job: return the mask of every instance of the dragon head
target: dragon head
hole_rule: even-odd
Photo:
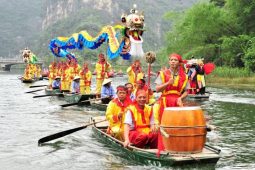
[[[132,36],[133,39],[137,41],[140,41],[144,30],[143,31],[144,25],[144,16],[143,12],[140,12],[140,13],[136,10],[136,6],[134,3],[134,8],[130,10],[130,15],[124,14],[121,16],[121,20],[125,27],[126,27],[125,32],[126,36]]]
[[[31,50],[30,50],[27,48],[25,48],[25,49],[21,51],[23,60],[25,63],[29,63],[29,62],[31,59],[31,54],[32,54]]]

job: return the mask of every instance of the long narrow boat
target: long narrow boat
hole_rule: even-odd
[[[45,88],[45,92],[47,95],[54,95],[54,94],[58,94],[57,97],[64,97],[64,95],[63,95],[62,91],[60,91],[60,89],[49,89],[49,88]],[[62,93],[62,94],[61,93]]]
[[[74,93],[76,94],[70,93],[64,93],[64,98],[66,102],[71,103],[75,103],[82,102],[81,105],[90,105],[90,102],[83,102],[82,101],[88,100],[96,97],[96,95],[94,94],[80,94]]]
[[[37,80],[33,79],[27,79],[21,78],[22,83],[33,83]]]
[[[91,101],[90,103],[92,108],[94,108],[101,111],[106,111],[108,104],[102,104],[102,102],[100,101]]]
[[[200,94],[188,94],[188,98],[191,99],[209,99],[210,95],[210,93],[206,93],[202,95]]]
[[[216,164],[220,157],[219,152],[220,154],[220,150],[211,146],[207,145],[206,144],[201,153],[187,154],[175,153],[175,154],[165,151],[161,152],[159,157],[157,157],[157,154],[158,150],[156,149],[143,149],[132,146],[129,146],[126,148],[123,147],[122,142],[114,138],[105,132],[108,126],[108,122],[106,120],[105,122],[99,123],[92,126],[92,130],[93,130],[95,136],[98,140],[103,142],[109,146],[113,147],[117,151],[122,154],[123,152],[123,157],[135,161],[135,162],[147,165],[166,166],[182,165],[195,164],[204,164],[208,165],[208,164],[213,166]],[[91,118],[90,122],[98,122],[96,121],[104,120],[105,119],[104,115],[99,117],[95,117]]]

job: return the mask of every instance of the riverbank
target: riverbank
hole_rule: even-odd
[[[214,75],[210,75],[206,77],[206,82],[207,86],[211,87],[226,88],[236,89],[247,90],[255,91],[255,76],[249,77],[241,77],[231,78],[221,77]]]

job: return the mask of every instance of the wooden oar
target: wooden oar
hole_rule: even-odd
[[[45,89],[38,89],[36,90],[24,92],[27,93],[31,93],[44,90]]]
[[[102,98],[95,98],[97,99],[92,99],[86,100],[79,102],[71,103],[59,105],[62,107],[67,107],[75,105],[77,105],[91,101],[104,99]]]
[[[47,85],[36,85],[34,86],[29,86],[29,88],[33,88],[38,87],[49,86]]]
[[[67,130],[60,132],[59,132],[55,134],[50,135],[42,138],[38,140],[38,145],[42,145],[41,144],[55,139],[60,138],[67,135],[83,129],[86,128],[87,128],[87,126],[93,125],[107,120],[101,120],[101,121],[90,123],[83,126],[72,129]]]
[[[56,94],[51,94],[41,95],[33,96],[33,98],[45,97],[50,96],[58,96],[64,94],[62,93],[54,93]]]

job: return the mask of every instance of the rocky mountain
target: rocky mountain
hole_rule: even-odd
[[[181,11],[191,6],[199,0],[155,0],[151,1],[147,0],[95,0],[45,0],[39,1],[21,0],[17,1],[13,0],[1,0],[5,3],[1,3],[0,6],[5,6],[6,11],[2,11],[1,13],[4,17],[0,17],[1,23],[9,22],[9,27],[2,25],[0,27],[4,28],[5,32],[0,29],[0,38],[1,42],[6,42],[4,47],[0,46],[0,51],[1,55],[7,55],[8,53],[15,54],[22,48],[28,46],[36,53],[40,56],[49,54],[48,44],[51,39],[60,36],[69,36],[76,32],[87,30],[92,36],[96,36],[102,26],[109,25],[114,25],[121,22],[120,16],[124,13],[128,13],[133,6],[133,4],[137,4],[137,9],[140,11],[144,11],[145,17],[145,27],[146,31],[143,36],[144,40],[144,47],[145,51],[159,49],[162,45],[164,41],[164,33],[170,29],[171,24],[163,19],[164,14],[169,11]],[[106,49],[98,49],[102,51]]]

